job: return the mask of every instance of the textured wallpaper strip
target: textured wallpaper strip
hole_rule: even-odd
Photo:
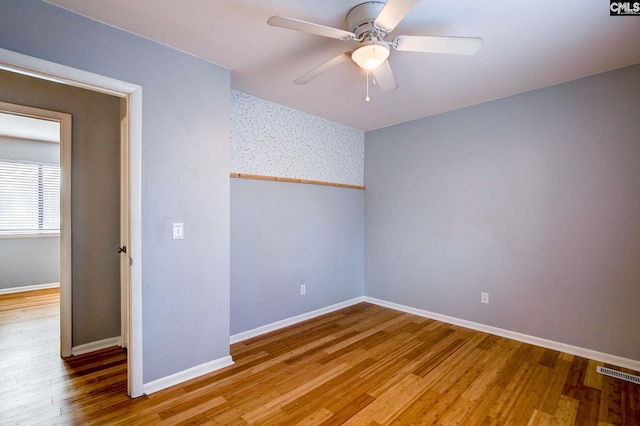
[[[360,186],[364,185],[364,132],[359,130],[237,91],[231,91],[231,130],[230,159],[231,172],[235,173],[277,177]]]

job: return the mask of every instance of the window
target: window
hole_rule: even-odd
[[[0,160],[0,235],[15,234],[59,233],[60,223],[60,167],[56,164],[17,162],[6,160]]]

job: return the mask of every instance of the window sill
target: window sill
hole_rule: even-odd
[[[20,232],[12,233],[7,232],[5,233],[0,233],[0,240],[9,239],[20,239],[43,238],[54,238],[60,236],[59,232],[35,233],[18,233]]]

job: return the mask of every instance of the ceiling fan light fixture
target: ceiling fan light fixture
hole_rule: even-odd
[[[390,50],[386,43],[378,41],[369,41],[364,43],[353,52],[351,56],[352,60],[361,68],[367,70],[373,70],[384,64],[390,54]]]

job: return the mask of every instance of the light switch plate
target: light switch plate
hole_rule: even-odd
[[[184,239],[184,223],[173,223],[173,240],[180,240]]]

